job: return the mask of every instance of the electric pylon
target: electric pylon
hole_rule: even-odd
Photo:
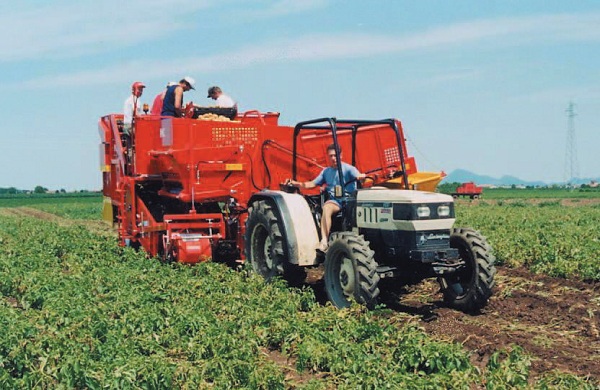
[[[566,146],[564,179],[567,186],[571,186],[574,185],[574,181],[579,175],[578,169],[577,152],[575,130],[574,119],[576,115],[574,111],[574,103],[569,101],[569,105],[566,111],[568,119],[567,140]]]

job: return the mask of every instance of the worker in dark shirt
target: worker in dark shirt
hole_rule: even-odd
[[[182,117],[184,113],[183,102],[183,93],[192,89],[194,89],[195,80],[187,75],[176,85],[168,87],[163,101],[163,105],[161,113],[162,116]]]

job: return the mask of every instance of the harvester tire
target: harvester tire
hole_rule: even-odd
[[[260,275],[268,282],[278,276],[282,276],[291,285],[296,286],[301,284],[305,280],[306,274],[305,270],[301,267],[290,263],[285,250],[286,244],[281,221],[272,204],[265,200],[261,200],[253,202],[249,210],[246,225],[246,234],[245,238],[246,246],[245,252],[247,261],[251,264],[253,271]]]
[[[377,272],[377,264],[374,258],[374,252],[369,246],[369,242],[364,240],[364,236],[349,232],[336,232],[331,234],[328,249],[325,256],[325,270],[324,277],[326,293],[332,304],[338,308],[350,307],[352,299],[372,310],[376,305],[380,291],[378,285],[380,278]]]
[[[479,232],[469,228],[453,228],[450,237],[450,247],[458,249],[460,258],[465,262],[465,267],[448,276],[439,278],[440,285],[443,293],[445,304],[467,313],[477,312],[486,305],[491,295],[495,283],[494,278],[496,271],[494,264],[495,258],[487,241]]]

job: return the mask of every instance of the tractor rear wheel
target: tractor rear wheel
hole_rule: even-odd
[[[337,232],[331,234],[328,249],[325,256],[325,269],[324,278],[326,292],[330,301],[338,308],[350,307],[352,299],[364,305],[371,309],[375,307],[380,292],[378,286],[380,278],[376,270],[378,265],[374,259],[374,252],[362,235],[357,235],[351,232]]]
[[[450,247],[458,249],[460,258],[465,262],[465,266],[454,273],[439,279],[443,293],[445,303],[452,307],[465,312],[476,312],[485,306],[492,293],[496,271],[494,264],[495,259],[491,247],[480,233],[470,228],[453,228],[450,237]]]
[[[246,244],[245,252],[247,261],[252,265],[253,270],[264,278],[267,282],[271,281],[274,277],[281,276],[292,286],[298,286],[302,284],[306,277],[306,272],[303,267],[290,263],[285,250],[286,246],[285,237],[282,233],[283,231],[283,226],[276,211],[267,200],[254,201],[250,208],[246,226],[245,240]]]
[[[272,206],[262,199],[253,203],[249,210],[248,218],[246,223],[246,234],[245,238],[246,246],[246,258],[250,263],[254,271],[268,281],[279,275],[283,275],[283,264],[285,260],[283,246],[283,237],[281,231],[280,221],[273,210]]]

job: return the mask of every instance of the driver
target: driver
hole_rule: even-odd
[[[323,207],[323,214],[321,220],[321,241],[316,249],[322,252],[326,252],[328,248],[328,239],[331,227],[332,216],[340,211],[342,207],[342,199],[335,197],[335,185],[341,185],[339,178],[337,167],[337,159],[335,145],[332,144],[327,147],[327,154],[329,166],[323,169],[318,176],[314,180],[306,182],[300,182],[288,179],[286,184],[292,185],[301,188],[309,189],[326,184],[329,198]],[[341,163],[344,183],[348,183],[343,193],[349,193],[356,190],[357,184],[356,180],[363,179],[367,176],[359,172],[357,168],[342,161]],[[341,159],[342,150],[339,148]]]

